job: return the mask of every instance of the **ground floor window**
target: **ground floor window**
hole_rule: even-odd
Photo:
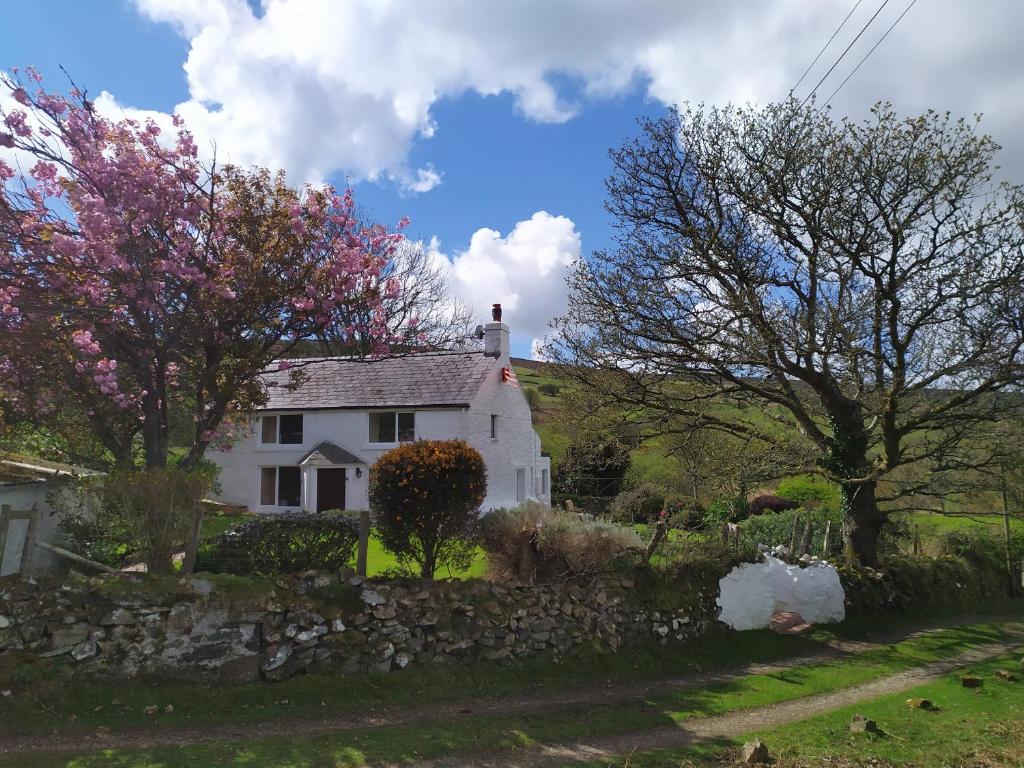
[[[265,506],[301,507],[301,472],[299,467],[293,466],[285,466],[283,467],[262,467],[261,474],[260,503]]]

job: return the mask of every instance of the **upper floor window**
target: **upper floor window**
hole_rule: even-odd
[[[299,414],[289,414],[285,415],[262,416],[261,433],[261,443],[266,444],[301,444],[303,440],[303,416]]]
[[[369,417],[369,443],[384,443],[411,442],[415,440],[415,412],[395,412],[389,411],[387,412],[370,412]]]

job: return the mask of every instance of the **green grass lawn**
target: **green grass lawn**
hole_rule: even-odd
[[[973,517],[965,515],[946,515],[922,511],[898,514],[912,526],[918,526],[923,539],[930,538],[935,538],[954,531],[967,529],[982,530],[997,536],[1002,536],[1004,531],[1002,517]],[[1018,514],[1011,517],[1011,530],[1019,535],[1024,533],[1024,517]]]
[[[110,750],[74,758],[22,756],[0,764],[27,768],[113,766],[127,768],[219,765],[325,767],[391,764],[482,750],[515,749],[537,742],[575,739],[654,728],[692,717],[702,717],[838,689],[958,653],[1003,636],[999,625],[977,625],[934,632],[844,660],[806,664],[785,673],[741,676],[729,682],[618,704],[559,709],[530,716],[465,716],[453,721],[372,728],[324,735],[275,737],[230,743],[129,750]],[[522,692],[539,679],[559,688],[576,681],[594,683],[640,679],[651,672],[652,658],[629,652],[610,657],[574,660],[563,666],[535,663],[504,668],[460,667],[445,689],[411,672],[376,679],[386,686],[373,691],[367,680],[352,679],[354,699],[329,688],[298,691],[302,678],[279,686],[249,686],[245,703],[220,701],[217,717],[299,717],[305,701],[307,714],[367,710],[369,690],[376,707],[446,700],[455,692],[462,696],[486,694],[496,698]],[[783,649],[777,642],[793,643],[788,653],[806,650],[809,639],[781,638],[765,633],[741,633],[694,645],[664,658],[663,675],[681,671],[685,666],[708,669],[766,657],[765,647],[776,653]],[[211,722],[208,716],[188,715],[188,699],[170,716],[157,716],[164,723]],[[296,703],[263,712],[256,708],[260,688],[273,690],[275,698]],[[8,717],[0,707],[0,722],[30,725],[24,718]],[[145,700],[163,705],[165,699],[151,689]],[[96,728],[100,723],[76,719],[73,727]],[[33,722],[31,728],[43,730],[43,723]],[[386,684],[397,679],[396,688]]]
[[[397,568],[397,561],[394,555],[386,551],[375,532],[369,540],[367,554],[367,577],[374,577],[393,570]],[[475,551],[474,559],[468,569],[451,571],[446,568],[439,568],[435,574],[435,578],[455,578],[459,579],[482,578],[486,573],[487,563],[485,551],[478,546]],[[349,564],[355,567],[355,557]]]
[[[369,541],[367,557],[367,576],[374,577],[395,570],[397,566],[396,558],[383,547],[378,537],[374,532]],[[215,512],[204,517],[202,531],[202,540],[212,540],[252,516],[245,513],[229,513]],[[469,569],[450,571],[445,568],[439,568],[434,578],[451,578],[466,579],[483,577],[486,573],[486,553],[478,546]],[[355,556],[349,564],[355,567]]]

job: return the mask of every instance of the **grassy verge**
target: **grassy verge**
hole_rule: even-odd
[[[307,768],[392,764],[483,750],[514,750],[537,742],[562,741],[655,728],[689,718],[702,717],[835,690],[935,660],[945,658],[1004,636],[999,625],[975,625],[968,627],[936,631],[848,659],[804,665],[782,673],[740,676],[728,682],[608,706],[572,708],[526,716],[467,716],[458,720],[417,725],[388,726],[322,735],[263,738],[240,743],[225,743],[129,750],[111,750],[72,759],[23,755],[17,765],[33,768],[44,765],[74,766],[80,768],[102,765],[128,768],[213,765],[284,766]],[[419,691],[422,700],[437,700],[436,691]]]
[[[1021,673],[1016,656],[1010,656],[971,666],[968,671],[985,679],[981,689],[965,689],[960,682],[962,671],[902,693],[889,695],[772,730],[759,731],[736,738],[677,750],[664,750],[628,756],[630,768],[674,768],[734,764],[737,750],[745,741],[758,737],[768,746],[777,767],[820,765],[841,768],[848,766],[977,766],[981,768],[1024,765],[1024,683],[995,678],[995,671],[1005,668]],[[855,713],[876,721],[882,732],[850,734],[849,723]],[[909,708],[907,698],[928,698],[936,707],[930,711]],[[625,764],[625,757],[621,761],[593,763],[592,767]]]
[[[42,734],[58,729],[65,733],[107,728],[120,730],[170,727],[291,717],[298,720],[327,714],[384,713],[422,705],[426,702],[449,702],[481,697],[502,698],[590,685],[625,683],[734,667],[751,662],[769,662],[820,651],[828,633],[808,638],[785,638],[766,631],[716,635],[684,646],[654,646],[627,648],[615,654],[586,651],[557,664],[547,659],[533,659],[512,664],[474,663],[413,667],[396,673],[343,675],[316,673],[297,676],[283,682],[221,687],[209,687],[170,680],[138,679],[134,680],[72,679],[27,680],[15,688],[13,697],[0,699],[0,721],[7,733]],[[162,710],[170,703],[174,712],[153,717],[142,714],[146,706],[157,705]]]

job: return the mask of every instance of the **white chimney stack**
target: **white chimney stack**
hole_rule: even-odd
[[[502,311],[500,303],[494,303],[492,307],[492,321],[484,326],[484,352],[486,356],[494,357],[508,362],[510,354],[510,330],[502,321]]]

